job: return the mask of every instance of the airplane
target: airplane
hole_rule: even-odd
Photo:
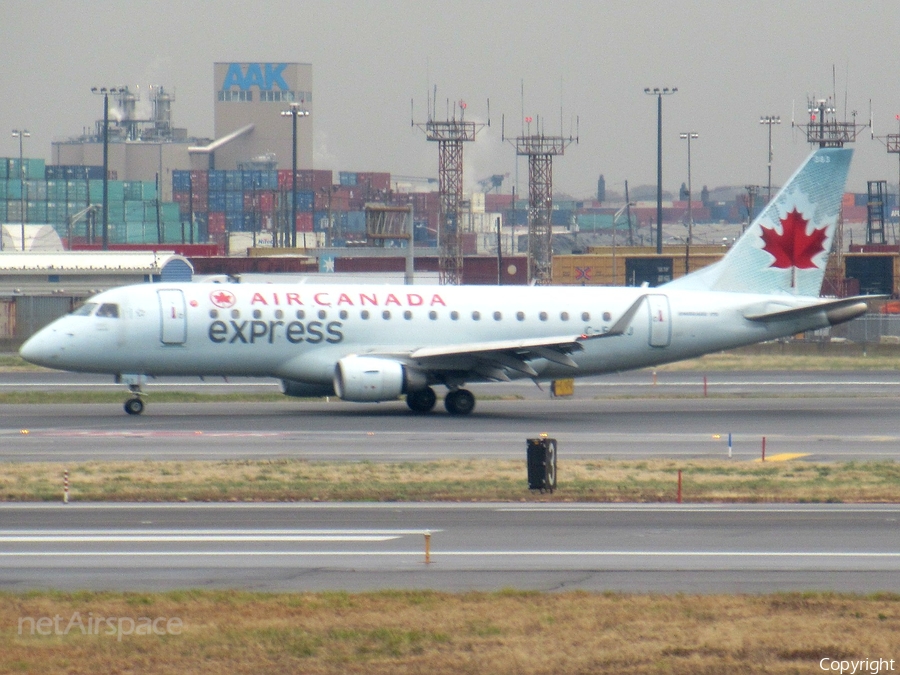
[[[142,384],[150,376],[263,376],[281,379],[284,394],[299,397],[337,396],[346,401],[367,402],[404,400],[413,413],[430,413],[437,403],[436,386],[446,387],[444,406],[451,415],[464,416],[474,411],[475,399],[465,383],[510,381],[525,378],[539,382],[644,368],[841,324],[865,313],[869,296],[829,299],[818,298],[834,236],[852,149],[826,148],[815,150],[719,262],[657,287],[322,285],[302,283],[149,283],[116,288],[97,294],[74,311],[40,330],[21,347],[20,355],[31,363],[62,370],[110,374],[132,391],[123,408],[134,416],[144,412]]]

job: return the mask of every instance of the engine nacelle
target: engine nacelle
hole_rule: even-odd
[[[306,382],[281,379],[282,387],[282,392],[287,396],[292,397],[313,398],[336,395],[332,384],[310,383]]]
[[[396,361],[373,357],[349,356],[337,361],[333,382],[336,394],[343,400],[358,402],[370,402],[392,400],[407,392],[424,389],[428,386],[427,375]]]

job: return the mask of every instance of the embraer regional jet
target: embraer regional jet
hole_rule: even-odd
[[[849,321],[867,311],[866,298],[822,299],[818,297],[835,231],[852,149],[827,148],[815,150],[720,262],[658,287],[534,287],[326,285],[275,283],[258,284],[153,283],[117,288],[101,293],[37,333],[21,347],[21,356],[29,362],[57,369],[112,374],[133,392],[124,409],[133,416],[144,411],[141,384],[147,376],[265,376],[281,379],[286,396],[335,396],[348,401],[390,401],[405,395],[408,408],[417,413],[431,412],[436,402],[435,386],[447,387],[444,405],[453,416],[472,413],[476,399],[464,384],[529,378],[537,382],[635,369],[770,340]]]

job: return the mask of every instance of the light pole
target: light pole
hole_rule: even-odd
[[[767,116],[760,116],[760,124],[768,125],[768,176],[767,199],[767,203],[771,201],[771,190],[772,180],[771,182],[773,153],[772,144],[772,125],[781,124],[780,116]]]
[[[292,119],[292,182],[291,205],[290,242],[291,248],[296,248],[296,227],[297,205],[296,187],[297,169],[297,116],[309,116],[309,110],[301,109],[302,101],[300,103],[294,102],[290,104],[289,109],[281,112],[281,116],[290,116]]]
[[[122,87],[100,87],[102,88],[92,87],[91,92],[97,95],[102,95],[104,99],[103,140],[103,162],[102,195],[102,250],[108,250],[109,243],[108,228],[109,224],[108,213],[108,136],[109,114],[109,95],[122,93],[126,89]]]
[[[25,207],[26,175],[23,157],[23,139],[31,136],[28,130],[12,130],[12,137],[19,139],[19,164],[21,184],[21,195],[20,199],[21,217],[21,238],[22,252],[25,253],[25,224],[26,216]]]
[[[657,254],[662,254],[662,96],[675,94],[679,89],[666,87],[664,88],[644,88],[644,94],[656,96],[658,100],[657,113],[658,111],[657,138],[658,143],[657,154],[657,160],[658,164],[657,171]]]
[[[681,139],[687,140],[688,180],[688,233],[686,250],[685,269],[685,274],[689,273],[689,253],[692,242],[692,196],[691,173],[691,140],[699,138],[699,135],[695,132],[683,132],[679,134]]]

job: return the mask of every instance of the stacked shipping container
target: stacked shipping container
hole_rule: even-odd
[[[24,159],[21,165],[18,159],[0,158],[0,222],[43,224],[52,225],[65,242],[71,236],[74,242],[80,243],[101,237],[100,226],[101,217],[98,212],[92,231],[86,218],[80,219],[70,227],[70,220],[91,205],[102,206],[103,180],[102,166],[81,166],[45,165],[44,159]],[[146,243],[159,241],[158,221],[165,241],[181,241],[182,226],[177,205],[158,202],[155,182],[109,180],[107,184],[108,202],[109,242],[114,243]]]

